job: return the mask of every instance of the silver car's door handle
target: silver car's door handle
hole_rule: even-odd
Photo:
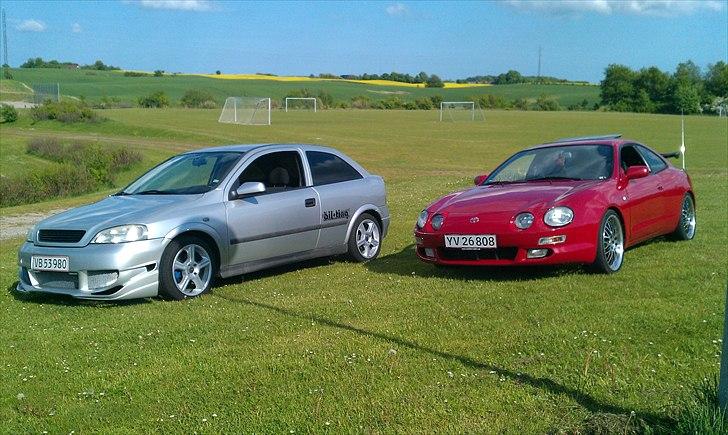
[[[314,198],[309,198],[305,200],[305,207],[314,207],[316,204],[316,199]]]

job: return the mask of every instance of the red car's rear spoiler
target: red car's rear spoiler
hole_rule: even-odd
[[[659,153],[665,158],[679,158],[680,154],[679,150],[675,152],[665,153]]]

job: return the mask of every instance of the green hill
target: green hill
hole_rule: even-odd
[[[562,107],[587,100],[590,106],[599,100],[599,87],[589,85],[543,85],[525,84],[446,89],[438,88],[418,88],[347,82],[342,80],[316,81],[293,81],[234,79],[220,79],[191,75],[167,75],[160,77],[126,77],[119,71],[72,70],[66,69],[11,69],[15,79],[28,85],[39,83],[60,83],[61,94],[87,98],[90,102],[98,101],[103,97],[114,97],[131,102],[141,96],[157,91],[164,91],[175,102],[189,89],[207,90],[221,103],[227,96],[252,96],[269,97],[280,100],[292,91],[305,88],[315,93],[322,91],[329,93],[336,101],[350,101],[352,97],[366,96],[375,101],[396,96],[408,102],[418,98],[439,95],[446,100],[466,100],[474,96],[489,94],[500,96],[507,100],[522,98],[535,99],[541,95],[555,98]]]

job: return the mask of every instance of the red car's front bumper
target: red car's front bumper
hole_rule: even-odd
[[[596,256],[597,230],[594,226],[572,226],[573,224],[566,227],[531,231],[532,230],[503,229],[499,232],[490,232],[486,234],[496,234],[497,249],[464,250],[445,247],[444,234],[474,234],[470,232],[441,231],[437,232],[426,232],[415,229],[416,252],[418,257],[426,262],[445,265],[504,266],[561,264],[570,263],[592,263]],[[539,245],[539,238],[565,236],[565,241],[561,243]],[[528,252],[535,249],[547,249],[546,255],[539,258],[528,258]]]

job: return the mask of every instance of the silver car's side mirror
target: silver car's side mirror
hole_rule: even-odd
[[[236,198],[241,198],[252,195],[265,192],[266,190],[265,185],[260,182],[245,182],[238,187],[235,192]]]

